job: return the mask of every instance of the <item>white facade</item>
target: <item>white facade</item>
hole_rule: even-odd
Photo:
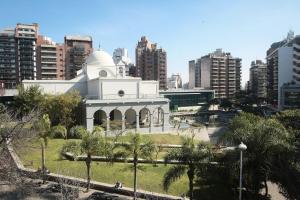
[[[290,82],[293,80],[293,47],[287,46],[283,46],[285,47],[280,47],[278,50],[278,93],[278,106],[280,109],[281,101],[281,89],[280,89],[285,83],[289,83]]]
[[[131,60],[128,55],[128,50],[125,48],[118,48],[114,50],[113,55],[113,60],[115,64],[115,65],[119,66],[120,65],[125,65],[125,73],[128,77],[129,74],[129,71],[132,66],[133,68],[133,64]]]
[[[181,74],[171,74],[173,75],[169,78],[168,79],[168,89],[175,89],[182,88],[182,79],[180,75]]]
[[[156,127],[161,127],[158,131],[165,131],[169,126],[169,100],[164,98],[159,98],[159,85],[157,81],[143,81],[139,78],[126,76],[125,71],[125,65],[116,65],[110,55],[102,50],[98,50],[93,52],[87,59],[82,69],[77,72],[77,77],[71,80],[38,80],[34,81],[28,80],[23,81],[24,88],[34,85],[39,85],[45,93],[54,94],[59,94],[68,92],[72,90],[78,90],[85,99],[86,115],[86,126],[88,130],[92,130],[94,123],[101,124],[105,123],[106,131],[110,131],[109,121],[119,120],[122,124],[122,130],[126,130],[126,123],[135,124],[135,129],[138,130],[144,125],[148,125],[148,129],[150,133]],[[96,114],[98,110],[101,114]]]

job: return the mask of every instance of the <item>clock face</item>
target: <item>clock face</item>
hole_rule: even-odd
[[[119,90],[118,93],[119,96],[122,97],[126,94],[125,93],[123,90]]]

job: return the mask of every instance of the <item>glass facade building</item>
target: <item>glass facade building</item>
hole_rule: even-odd
[[[209,101],[210,100],[214,98],[214,91],[212,90],[208,90],[194,89],[192,90],[174,90],[160,91],[160,95],[170,100],[170,111],[175,112],[181,107],[194,107],[204,105],[206,105]]]

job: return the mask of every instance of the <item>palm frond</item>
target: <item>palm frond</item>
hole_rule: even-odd
[[[166,192],[169,188],[171,184],[172,183],[179,179],[179,178],[183,176],[186,170],[186,166],[180,165],[176,165],[178,166],[174,166],[169,169],[165,174],[163,180],[163,187]]]

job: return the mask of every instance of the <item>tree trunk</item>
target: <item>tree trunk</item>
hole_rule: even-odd
[[[89,191],[90,187],[90,179],[91,179],[90,175],[91,161],[91,156],[92,155],[88,154],[86,160],[87,174],[87,191]]]
[[[193,200],[194,199],[193,194],[193,187],[194,175],[194,171],[195,169],[193,165],[190,165],[187,174],[188,172],[189,186],[189,196],[190,200]]]
[[[45,180],[45,147],[43,142],[41,142],[42,156],[42,161],[41,166],[42,164],[42,170],[41,168],[42,172],[42,180],[44,185],[46,181]]]
[[[134,200],[138,199],[137,198],[136,189],[137,191],[137,167],[138,161],[136,155],[134,158]]]
[[[265,197],[269,196],[268,195],[268,187],[266,178],[264,179],[265,193]]]

